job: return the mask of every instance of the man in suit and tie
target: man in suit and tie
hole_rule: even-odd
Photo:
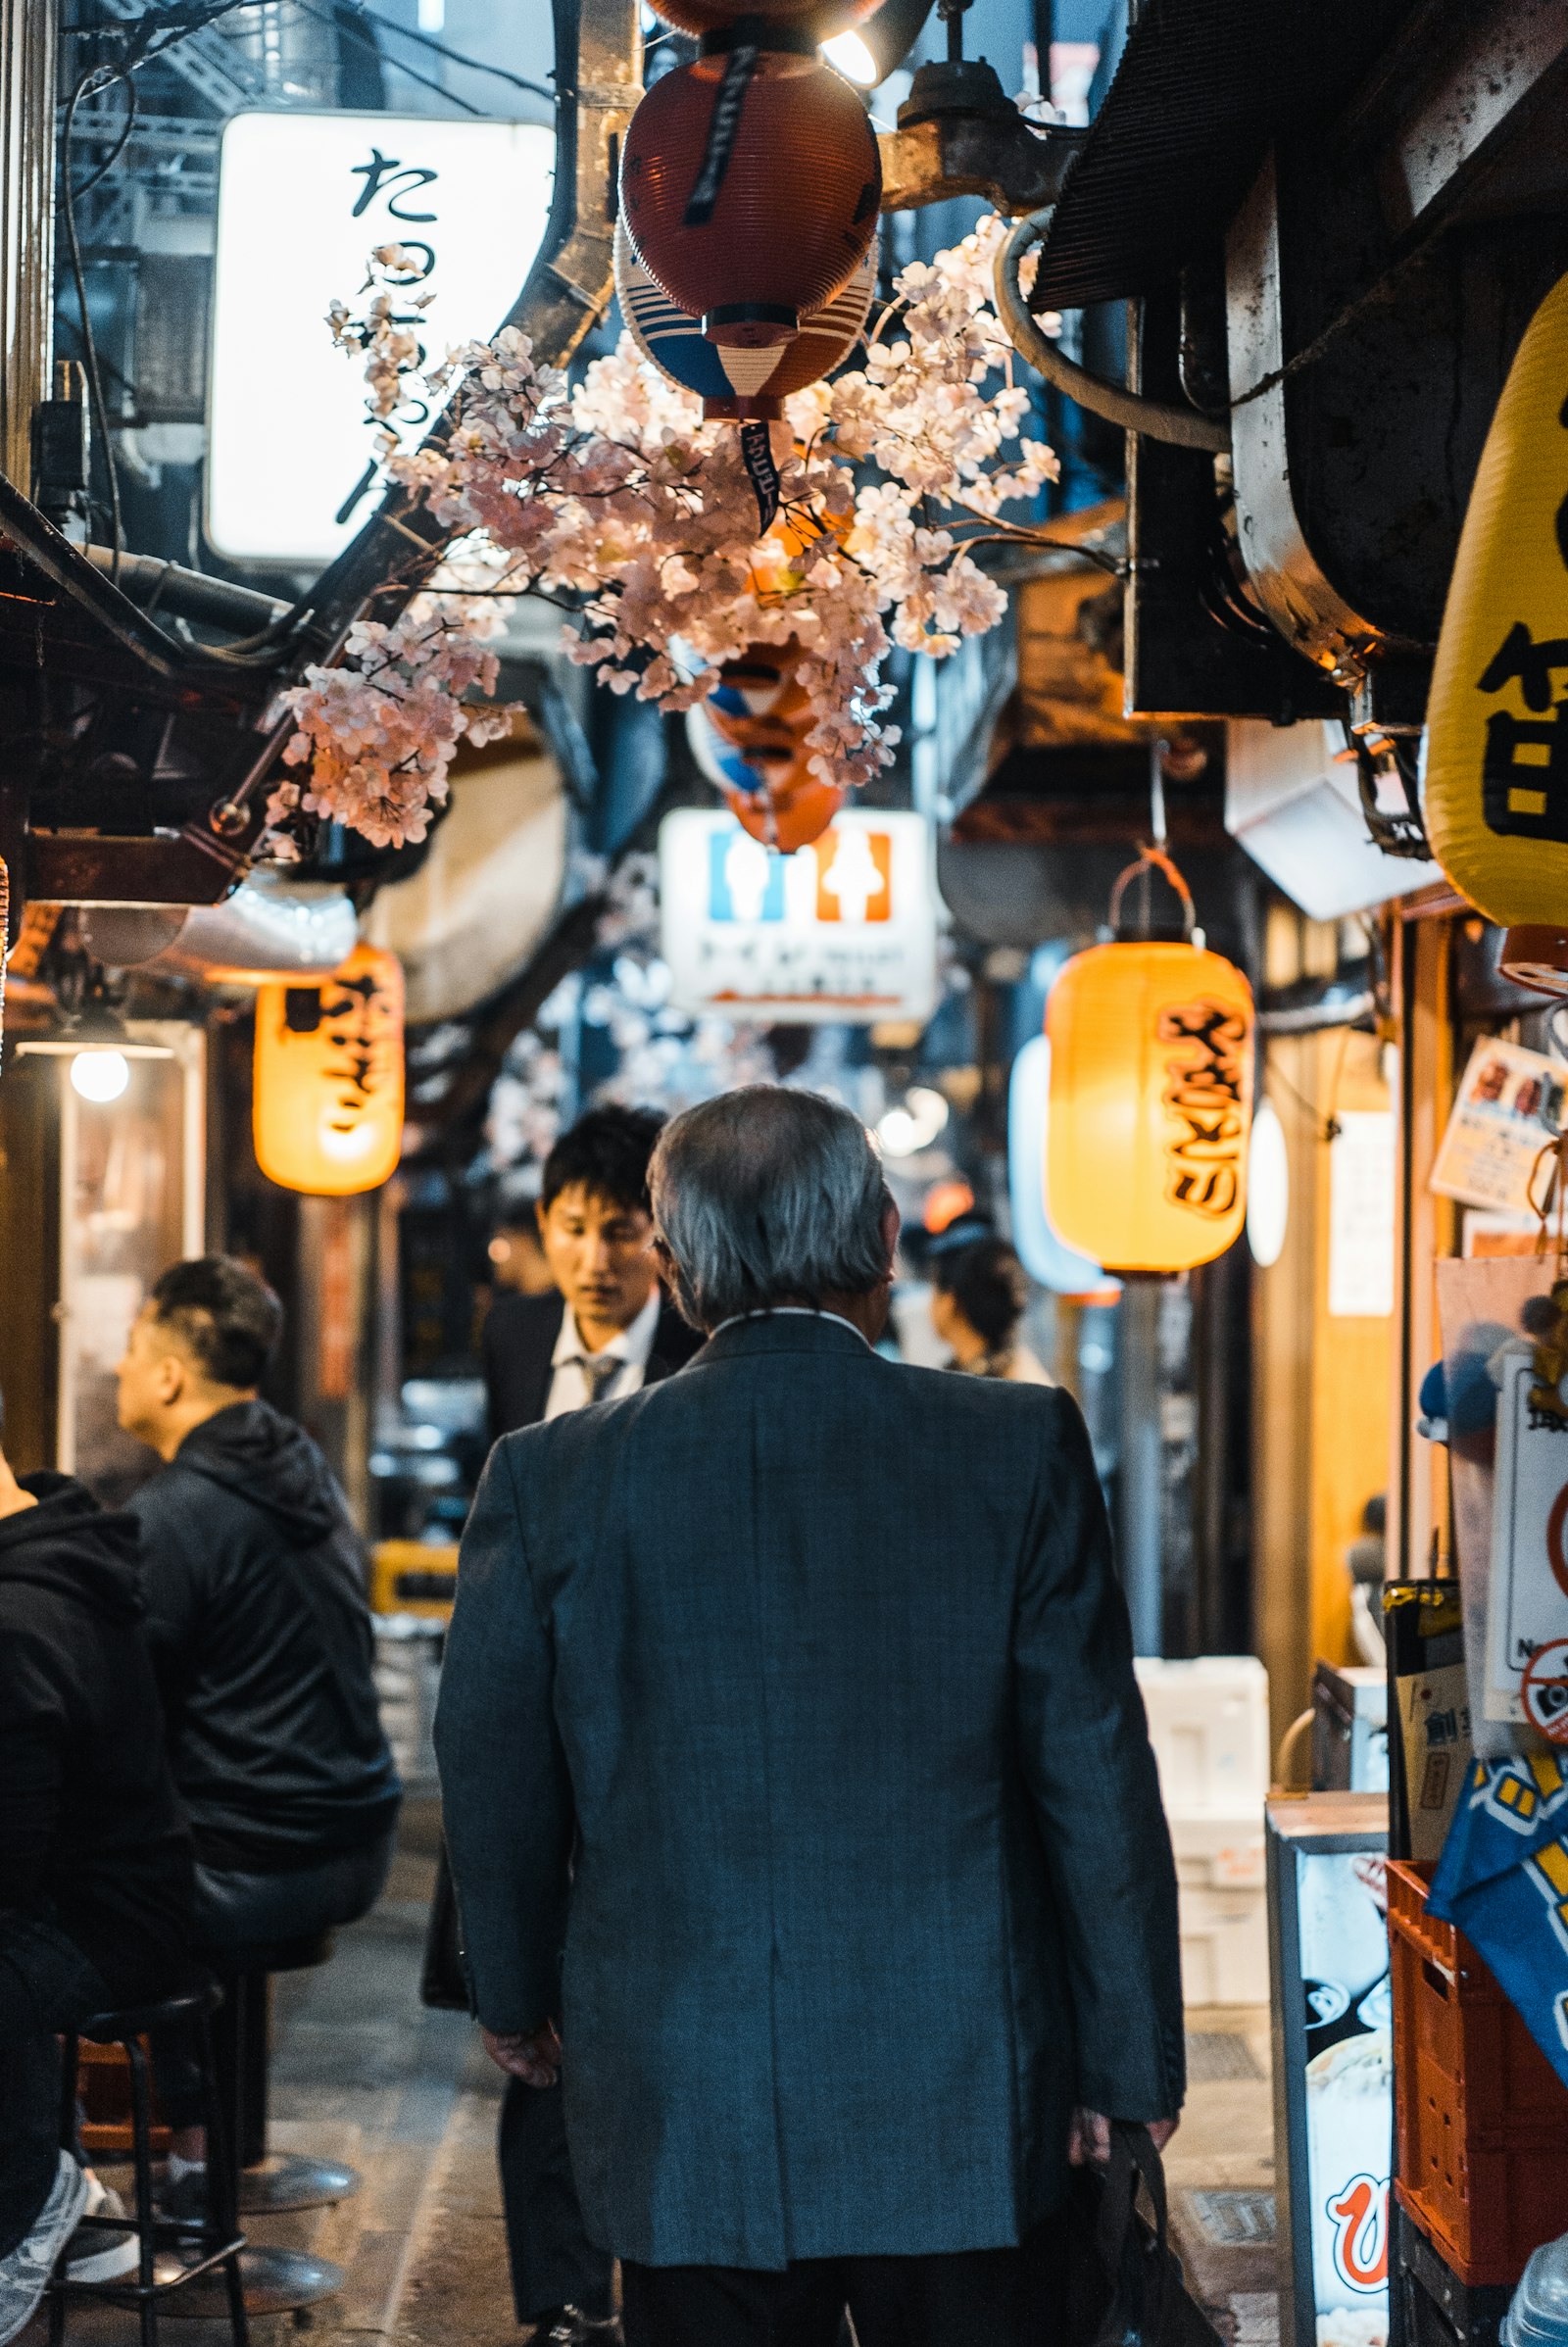
[[[654,1253],[647,1185],[649,1160],[662,1121],[656,1111],[608,1105],[588,1111],[558,1141],[545,1165],[537,1213],[540,1242],[557,1289],[544,1295],[510,1292],[497,1296],[485,1325],[482,1352],[493,1439],[605,1398],[620,1397],[670,1374],[694,1353],[700,1342],[663,1296]]]
[[[667,1301],[660,1282],[647,1186],[649,1160],[662,1121],[657,1112],[608,1105],[588,1111],[558,1141],[545,1165],[537,1210],[538,1240],[556,1286],[544,1294],[512,1287],[496,1297],[485,1325],[483,1354],[492,1439],[658,1383],[691,1357],[701,1341]],[[503,2106],[498,2148],[517,2319],[563,2346],[612,2335],[612,2259],[587,2237],[572,2179],[559,2084],[536,2089],[512,2077]]]
[[[706,1102],[664,1128],[650,1171],[657,1243],[682,1308],[710,1341],[678,1378],[505,1440],[493,1452],[466,1537],[435,1732],[474,2006],[494,2057],[520,2078],[563,2078],[573,2167],[590,2236],[621,2259],[626,2347],[755,2347],[860,2305],[908,2347],[1014,2347],[1024,2333],[1028,2246],[1065,2197],[1070,2161],[1104,2143],[1111,2119],[1146,2122],[1163,2143],[1184,2097],[1184,2051],[1174,1872],[1102,1499],[1081,1416],[1059,1389],[946,1376],[880,1358],[898,1221],[864,1130],[851,1113],[804,1092],[758,1086]]]

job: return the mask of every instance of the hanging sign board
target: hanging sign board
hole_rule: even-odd
[[[238,112],[221,133],[209,384],[205,528],[214,550],[232,562],[322,563],[336,554],[372,513],[376,421],[367,415],[363,363],[335,347],[324,319],[334,298],[358,307],[371,249],[398,243],[411,258],[407,293],[433,297],[423,309],[409,301],[407,320],[436,363],[453,344],[493,335],[514,306],[544,234],[554,168],[555,132],[538,124],[362,113]],[[407,445],[417,445],[432,416],[426,405],[410,400],[387,420]]]
[[[1543,1149],[1556,1138],[1564,1099],[1564,1069],[1546,1056],[1501,1040],[1482,1039],[1472,1051],[1431,1177],[1431,1190],[1470,1205],[1520,1215],[1532,1213],[1529,1196],[1530,1177]]]
[[[672,1005],[691,1014],[715,1011],[743,1021],[823,1023],[929,1020],[938,1001],[935,905],[930,877],[930,843],[925,818],[910,812],[845,810],[822,838],[792,856],[772,854],[751,838],[728,811],[683,807],[666,816],[660,831],[661,952],[672,974]]]

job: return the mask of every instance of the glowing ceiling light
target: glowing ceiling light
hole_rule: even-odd
[[[882,70],[865,41],[856,31],[843,32],[820,44],[820,56],[846,78],[861,87],[872,88],[882,79]]]
[[[119,1099],[126,1090],[129,1079],[129,1064],[124,1054],[119,1051],[85,1049],[75,1053],[71,1062],[70,1077],[73,1088],[81,1099],[96,1104],[106,1104]]]
[[[1272,1102],[1266,1099],[1258,1106],[1250,1133],[1246,1229],[1250,1251],[1259,1268],[1268,1268],[1277,1262],[1283,1250],[1288,1228],[1290,1197],[1289,1160],[1285,1132]]]

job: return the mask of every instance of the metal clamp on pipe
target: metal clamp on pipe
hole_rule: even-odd
[[[994,276],[997,310],[1015,348],[1033,368],[1079,406],[1113,424],[1159,441],[1219,454],[1230,451],[1229,425],[1189,409],[1155,401],[1105,380],[1066,357],[1044,331],[1028,305],[1018,278],[1024,254],[1034,245],[1044,243],[1055,207],[1047,205],[1018,220],[998,256]]]

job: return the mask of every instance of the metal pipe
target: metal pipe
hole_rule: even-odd
[[[155,557],[121,553],[119,568],[121,590],[147,610],[161,605],[178,614],[220,625],[244,626],[254,630],[266,628],[286,616],[291,607],[285,602],[256,590]],[[91,543],[80,550],[98,572],[109,573],[114,563],[113,549]]]
[[[1046,236],[1055,207],[1049,205],[1020,219],[998,256],[995,271],[996,308],[1016,350],[1045,379],[1089,412],[1113,424],[1154,440],[1219,454],[1230,449],[1229,423],[1205,416],[1190,409],[1155,401],[1105,380],[1069,359],[1049,338],[1030,310],[1019,283],[1019,269],[1025,253]]]

